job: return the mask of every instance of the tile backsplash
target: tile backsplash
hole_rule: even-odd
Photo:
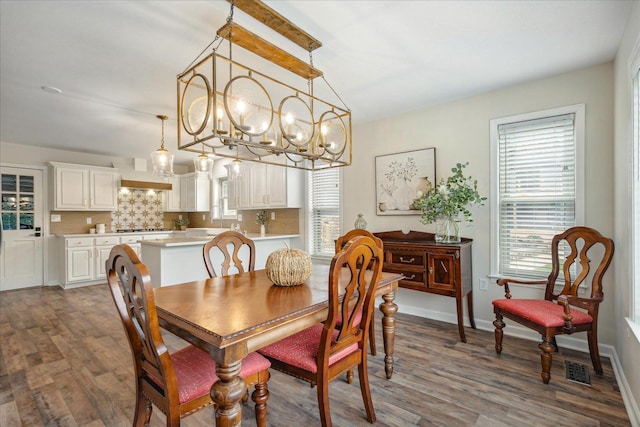
[[[164,227],[164,218],[162,193],[155,191],[132,189],[121,189],[118,193],[118,210],[111,212],[111,230],[124,229],[159,228]]]

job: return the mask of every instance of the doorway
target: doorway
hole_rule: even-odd
[[[0,233],[0,291],[39,286],[43,286],[44,282],[43,235],[43,205],[42,200],[43,170],[8,166],[0,166],[1,182]]]

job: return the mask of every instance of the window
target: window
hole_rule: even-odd
[[[218,178],[217,183],[218,183],[217,187],[218,201],[218,208],[217,217],[220,218],[220,212],[222,212],[223,217],[236,217],[237,211],[229,208],[229,188],[230,182],[226,176]]]
[[[308,232],[309,252],[311,256],[322,257],[333,257],[335,250],[335,240],[339,237],[340,227],[340,173],[339,168],[329,168],[309,173],[308,186]]]
[[[546,279],[550,271],[550,244],[553,236],[583,221],[583,151],[584,105],[569,107],[491,120],[492,179],[491,193],[492,207],[492,276],[506,276],[533,279]]]

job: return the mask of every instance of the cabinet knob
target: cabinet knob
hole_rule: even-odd
[[[429,267],[428,271],[430,275],[433,274],[433,268],[431,267]]]

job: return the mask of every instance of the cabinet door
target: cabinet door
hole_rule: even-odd
[[[117,197],[118,175],[110,172],[96,171],[90,171],[90,209],[113,210],[117,210]]]
[[[67,250],[67,282],[80,281],[87,281],[93,279],[93,254],[94,246],[89,246],[87,247],[75,248]]]
[[[189,175],[181,177],[181,199],[180,203],[182,211],[196,211],[196,185],[195,180],[193,174],[189,174]]]
[[[268,207],[287,207],[287,168],[283,166],[267,165],[266,169],[267,195]]]
[[[250,199],[249,203],[251,208],[263,208],[268,206],[267,193],[268,188],[267,177],[267,165],[265,164],[256,163],[251,165],[251,171],[249,176],[250,184]]]
[[[196,176],[194,178],[195,190],[194,188],[195,200],[195,211],[200,212],[208,212],[210,209],[210,181],[207,176]]]
[[[454,291],[456,288],[456,274],[455,270],[457,261],[456,257],[457,251],[449,253],[428,253],[428,280],[427,287],[432,288]]]
[[[87,170],[80,169],[66,168],[59,167],[55,169],[55,210],[84,210],[88,208],[88,187],[89,174]]]
[[[172,190],[164,192],[165,199],[166,203],[165,210],[168,211],[177,212],[181,211],[181,193],[181,182],[180,177],[172,177],[168,179],[172,186]]]
[[[110,252],[112,248],[111,246],[99,246],[95,248],[95,265],[94,269],[95,273],[95,279],[101,279],[106,278],[106,261],[108,260]]]

